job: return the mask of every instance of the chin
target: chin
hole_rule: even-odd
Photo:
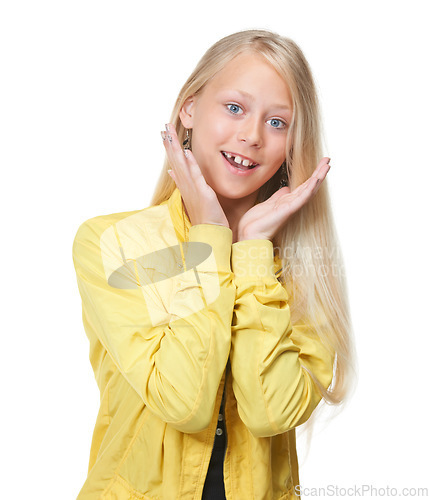
[[[217,195],[223,198],[230,199],[236,199],[236,200],[244,198],[251,195],[260,189],[258,188],[253,189],[247,185],[246,189],[244,186],[240,189],[231,185],[229,186],[218,186],[214,185],[210,185]]]

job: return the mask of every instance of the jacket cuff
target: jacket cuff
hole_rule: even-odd
[[[273,278],[276,279],[274,265],[274,261],[273,244],[271,240],[265,239],[253,239],[235,242],[232,246],[231,265],[235,280],[246,279],[269,279]]]
[[[189,227],[189,241],[206,243],[211,246],[216,262],[217,270],[223,272],[231,272],[231,256],[232,234],[232,230],[226,226],[211,224],[199,224]]]

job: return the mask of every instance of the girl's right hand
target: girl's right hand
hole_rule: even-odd
[[[166,125],[166,131],[161,132],[169,163],[171,167],[170,175],[175,182],[181,194],[190,221],[192,225],[203,224],[210,224],[223,225],[229,228],[229,223],[214,191],[206,182],[191,150],[183,150],[178,139],[174,125],[170,123]]]

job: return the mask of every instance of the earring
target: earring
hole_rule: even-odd
[[[189,130],[190,129],[186,129],[186,138],[183,142],[182,144],[183,144],[185,150],[191,150],[191,140]]]
[[[286,162],[283,162],[280,169],[281,174],[280,181],[280,188],[287,186],[288,186],[288,180],[287,171]]]

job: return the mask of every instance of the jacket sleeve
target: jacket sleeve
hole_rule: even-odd
[[[207,427],[212,417],[218,387],[229,356],[231,335],[231,325],[235,296],[230,263],[232,231],[224,226],[205,224],[190,226],[188,243],[179,244],[182,259],[177,264],[167,248],[162,253],[147,255],[144,261],[127,257],[120,240],[115,246],[114,236],[106,246],[101,236],[110,228],[115,237],[115,225],[103,223],[103,216],[85,221],[79,228],[73,241],[73,258],[82,305],[82,314],[87,335],[102,344],[118,369],[152,412],[160,418],[182,432],[198,432]],[[184,269],[182,273],[173,270],[172,263]],[[115,272],[107,271],[116,268]]]
[[[255,437],[267,437],[285,432],[305,422],[321,400],[321,394],[308,371],[309,369],[326,389],[331,384],[335,354],[324,346],[310,325],[300,324],[292,325],[287,290],[277,279],[274,272],[273,243],[269,240],[255,239],[239,241],[233,244],[231,262],[237,292],[231,331],[231,367],[233,378],[233,388],[240,417]]]

